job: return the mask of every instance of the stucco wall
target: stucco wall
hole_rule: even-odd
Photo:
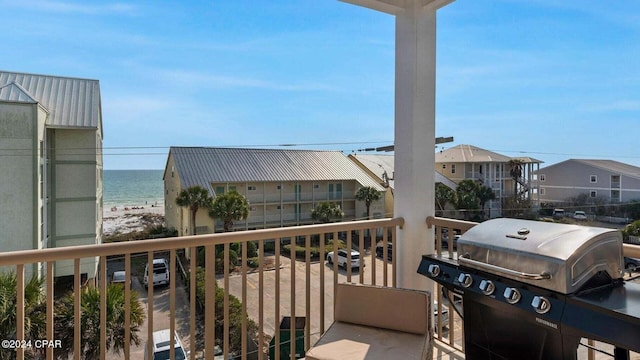
[[[32,104],[0,103],[0,150],[3,154],[0,159],[0,245],[4,251],[13,251],[33,248],[34,232],[39,225],[34,217],[37,193],[34,193],[34,159],[35,155],[33,150],[35,130],[37,126],[36,105]]]
[[[51,175],[52,187],[51,199],[52,213],[52,246],[59,247],[77,245],[98,244],[101,240],[100,232],[102,217],[100,212],[102,204],[102,194],[100,188],[102,174],[98,150],[100,138],[93,129],[84,130],[76,129],[55,129],[50,132],[55,149],[50,158],[53,171]],[[94,278],[98,263],[97,258],[90,258],[81,260],[81,273],[87,273],[89,278]],[[62,262],[57,262],[55,270],[55,276],[73,275],[73,268]]]

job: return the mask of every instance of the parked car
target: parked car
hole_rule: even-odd
[[[119,284],[124,285],[126,281],[126,272],[124,271],[114,271],[110,280],[111,284]]]
[[[149,357],[148,350],[148,346],[145,346],[144,355],[145,360],[170,360],[170,348],[171,334],[169,329],[165,329],[163,330],[155,331],[152,338],[153,344],[153,353]],[[183,360],[187,359],[187,354],[177,333],[174,333],[174,350],[175,360]]]
[[[557,208],[553,210],[553,218],[563,218],[565,216],[565,212],[564,209]]]
[[[447,251],[448,250],[449,242],[449,237],[447,236],[443,236],[442,239],[442,249],[443,251]],[[457,248],[457,240],[462,236],[458,234],[455,234],[453,238],[453,250],[456,250]]]
[[[587,220],[587,217],[585,212],[583,211],[575,211],[573,217],[574,219],[579,221],[583,221]]]
[[[391,243],[387,243],[387,258],[388,260],[392,260],[393,248],[393,244]],[[383,258],[384,254],[384,248],[382,244],[376,247],[376,256],[380,258]]]
[[[327,254],[327,260],[329,264],[333,264],[334,260],[337,262],[338,266],[346,268],[348,261],[348,253],[346,249],[341,249],[337,251],[337,257],[333,251]],[[352,249],[350,253],[351,255],[351,262],[350,264],[351,268],[360,268],[361,264],[360,253]],[[364,259],[362,259],[362,266],[364,266]]]
[[[168,261],[163,258],[158,259],[154,259],[152,264],[153,272],[153,279],[152,277],[153,286],[163,284],[169,284],[170,275],[170,271]],[[147,263],[145,267],[144,280],[144,285],[146,289],[149,285],[149,264]]]
[[[632,271],[640,270],[640,259],[627,257],[624,257],[624,261],[625,269]]]

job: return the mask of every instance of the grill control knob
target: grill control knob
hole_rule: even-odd
[[[544,297],[540,296],[535,296],[531,304],[534,308],[536,312],[540,314],[544,314],[550,311],[551,305],[550,301]]]
[[[486,295],[488,296],[493,294],[495,290],[495,286],[492,281],[488,280],[482,280],[479,286],[480,290]]]
[[[473,280],[470,274],[462,273],[460,273],[458,277],[458,281],[463,287],[467,288],[471,286],[473,282]]]
[[[521,298],[521,296],[520,292],[516,289],[511,287],[507,287],[505,290],[503,295],[507,302],[511,304],[515,304],[519,302]]]
[[[428,267],[428,272],[431,276],[432,277],[437,277],[440,275],[441,271],[440,267],[438,265],[434,264],[433,264]]]

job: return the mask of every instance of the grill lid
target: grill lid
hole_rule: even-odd
[[[486,221],[473,227],[458,239],[458,248],[459,262],[463,265],[566,294],[572,293],[578,290],[588,281],[597,274],[606,273],[612,279],[622,278],[622,238],[619,231],[612,229],[514,219],[501,218]]]

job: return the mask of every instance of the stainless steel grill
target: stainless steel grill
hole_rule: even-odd
[[[618,231],[609,229],[511,219],[495,219],[478,224],[462,235],[457,242],[457,259],[435,255],[424,255],[417,271],[462,297],[465,350],[465,357],[469,360],[500,359],[504,360],[577,359],[577,351],[583,337],[614,345],[613,357],[617,360],[629,360],[629,349],[640,353],[640,284],[622,281],[623,249],[621,235]]]
[[[565,294],[575,293],[598,274],[607,274],[610,279],[620,279],[623,274],[622,238],[619,231],[601,228],[504,218],[486,221],[467,231],[458,241],[458,260],[460,265],[481,270],[507,278]]]

